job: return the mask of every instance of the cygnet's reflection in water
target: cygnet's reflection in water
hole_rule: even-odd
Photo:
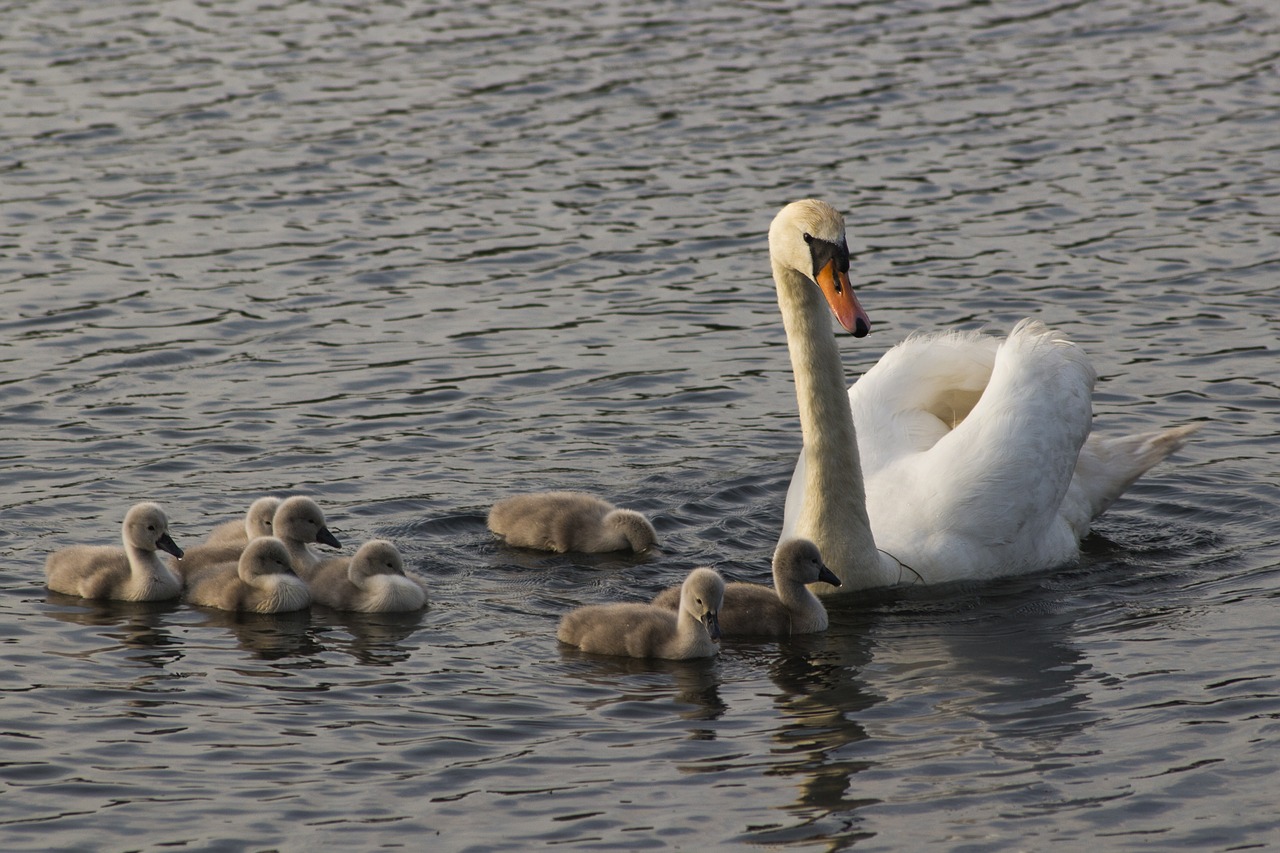
[[[566,664],[563,674],[565,679],[576,678],[594,687],[604,688],[608,695],[602,698],[583,698],[579,703],[581,707],[593,711],[634,702],[645,703],[671,701],[688,707],[676,712],[685,720],[716,720],[726,712],[727,706],[720,696],[720,671],[714,658],[679,661],[603,656],[584,653],[567,646],[561,646],[561,655]],[[714,733],[700,730],[691,734],[696,737],[714,737]]]
[[[144,652],[129,656],[133,659],[161,668],[180,656],[181,641],[162,626],[168,616],[180,607],[177,600],[137,602],[102,599],[89,599],[47,590],[45,600],[51,607],[44,612],[57,621],[89,627],[100,627],[108,629],[97,633],[124,648]]]
[[[379,666],[394,664],[408,660],[416,647],[405,645],[404,641],[421,628],[428,610],[386,613],[365,613],[350,611],[336,611],[321,607],[313,609],[312,623],[316,635],[325,648],[346,653],[361,664]]]
[[[317,654],[324,649],[312,634],[310,612],[306,610],[269,614],[217,610],[210,608],[201,608],[198,612],[200,619],[189,624],[202,628],[224,628],[234,636],[240,648],[263,660],[276,660],[292,656]]]

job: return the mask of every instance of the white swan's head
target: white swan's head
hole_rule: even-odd
[[[336,548],[341,547],[340,542],[327,527],[323,512],[315,501],[305,496],[294,496],[283,501],[277,509],[273,519],[273,535],[279,538],[295,542],[324,544]]]
[[[784,578],[803,585],[821,581],[836,587],[841,586],[841,581],[825,564],[817,545],[808,539],[792,538],[781,542],[774,553],[773,566],[776,583]]]
[[[184,553],[169,535],[167,516],[159,505],[149,502],[135,504],[126,515],[123,523],[122,536],[126,548],[133,548],[153,552],[159,549],[181,559]]]
[[[616,530],[624,537],[632,550],[637,553],[645,552],[654,546],[657,540],[656,532],[652,525],[645,516],[638,512],[624,509],[615,509],[606,514],[603,520],[603,524]]]
[[[719,573],[709,568],[696,568],[688,575],[681,588],[681,609],[687,612],[704,625],[711,639],[719,639],[721,635],[718,619],[718,613],[722,606],[725,589],[725,584]]]
[[[870,332],[870,321],[857,299],[849,280],[849,256],[843,216],[828,204],[814,198],[789,203],[774,218],[769,231],[770,252],[774,262],[800,273],[820,287],[839,323],[856,337],[863,337]]]

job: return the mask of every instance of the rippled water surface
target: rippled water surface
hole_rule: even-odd
[[[1280,573],[1277,337],[1280,333],[1280,12],[1267,0],[1016,0],[1012,2],[383,4],[46,1],[4,4],[0,57],[0,355],[3,596],[0,844],[5,850],[642,849],[1236,850],[1280,847]],[[1008,327],[1029,314],[1068,331],[1098,365],[1097,429],[1114,433],[1203,421],[1198,438],[1134,487],[1099,523],[1079,567],[985,586],[866,595],[835,605],[828,633],[787,642],[727,642],[718,660],[690,664],[614,661],[567,653],[553,639],[558,616],[577,603],[644,599],[705,563],[739,579],[764,580],[799,439],[790,369],[769,275],[765,229],[783,202],[813,194],[846,211],[858,288],[876,331],[841,343],[851,379],[914,329]],[[432,605],[419,616],[238,618],[183,606],[94,603],[47,593],[40,564],[63,543],[116,541],[123,511],[137,499],[162,501],[187,546],[264,493],[313,495],[345,544],[391,537],[430,584]],[[579,487],[652,514],[664,544],[652,558],[539,556],[498,547],[483,526],[488,505],[515,490]]]

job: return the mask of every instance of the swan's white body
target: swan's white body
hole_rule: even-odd
[[[988,578],[1050,569],[1074,561],[1091,522],[1146,470],[1182,445],[1194,427],[1109,439],[1090,436],[1094,371],[1082,349],[1037,321],[1023,320],[1004,341],[977,333],[943,333],[913,337],[891,350],[847,391],[827,303],[808,271],[818,262],[812,243],[845,244],[843,218],[825,203],[804,200],[782,209],[770,229],[771,260],[793,364],[804,444],[787,497],[782,540],[795,536],[813,540],[846,591],[893,584]]]

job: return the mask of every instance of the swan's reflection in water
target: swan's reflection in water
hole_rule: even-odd
[[[998,593],[973,607],[920,593],[861,612],[839,607],[833,609],[831,632],[785,641],[767,672],[779,691],[775,702],[782,719],[771,737],[783,758],[770,766],[770,775],[794,776],[800,785],[797,800],[782,807],[798,823],[780,822],[742,836],[751,843],[783,843],[822,837],[832,850],[841,849],[872,833],[866,809],[911,809],[920,801],[936,802],[939,797],[1005,798],[1012,779],[1038,785],[1045,762],[1070,750],[1062,745],[1095,721],[1081,709],[1088,701],[1084,680],[1097,678],[1069,641],[1073,629],[1069,617],[1057,615],[1048,603]],[[978,755],[986,767],[994,756],[1001,766],[999,772],[973,779],[967,769]],[[1015,602],[1019,613],[1004,609]]]

